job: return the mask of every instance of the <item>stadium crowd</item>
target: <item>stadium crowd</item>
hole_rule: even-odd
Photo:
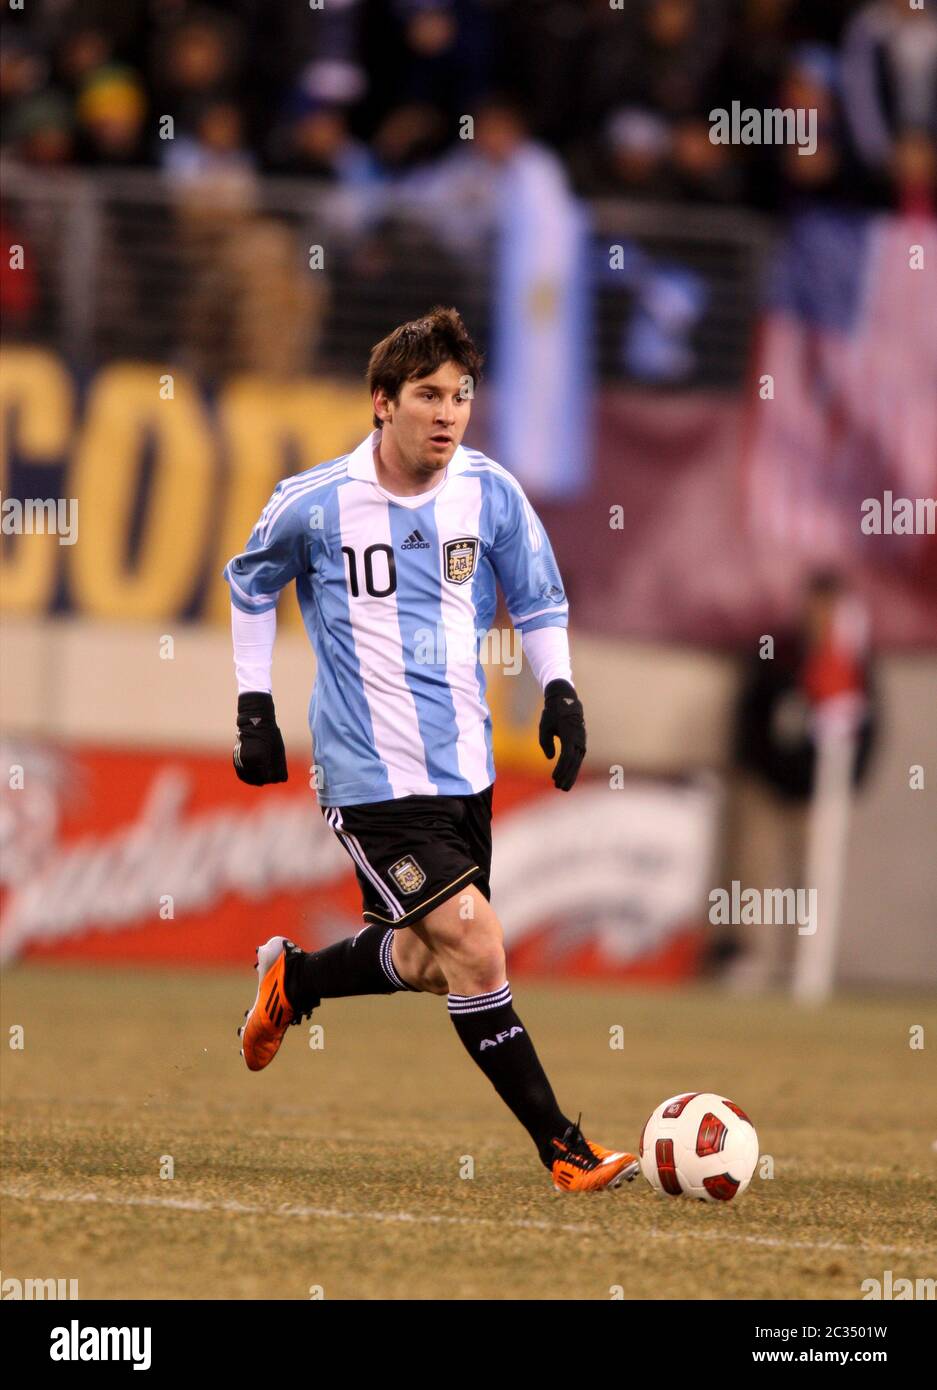
[[[574,190],[584,195],[741,203],[772,210],[814,197],[864,205],[933,210],[937,157],[937,13],[907,0],[660,0],[288,0],[120,0],[32,0],[20,10],[4,9],[0,66],[3,153],[29,165],[157,166],[182,179],[214,172],[311,176],[358,188],[410,173],[458,144],[462,116],[487,112],[486,151],[493,159],[522,132],[560,154]],[[809,160],[792,148],[713,144],[708,113],[736,100],[744,107],[816,108],[818,148]]]

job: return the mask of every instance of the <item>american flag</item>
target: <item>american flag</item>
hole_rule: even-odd
[[[891,491],[896,498],[918,499],[937,495],[937,222],[928,217],[813,211],[795,218],[780,249],[756,348],[745,454],[747,526],[762,540],[782,542],[812,562],[849,564],[857,559],[903,570],[909,579],[937,579],[937,538],[926,535],[869,537],[860,531],[862,501]],[[760,398],[760,383],[767,373],[773,378],[773,399]]]

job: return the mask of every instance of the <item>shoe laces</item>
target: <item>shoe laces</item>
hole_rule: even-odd
[[[314,1009],[321,1004],[321,998],[315,998],[304,1011],[293,1010],[294,1014],[289,1026],[297,1026],[306,1020],[311,1018]],[[288,939],[284,939],[284,948],[287,955],[303,954],[302,949],[297,945]]]
[[[595,1154],[584,1137],[580,1128],[581,1116],[581,1111],[576,1122],[568,1127],[563,1136],[561,1141],[567,1151],[556,1154],[560,1162],[568,1162],[584,1171],[588,1171],[597,1166],[600,1161]]]

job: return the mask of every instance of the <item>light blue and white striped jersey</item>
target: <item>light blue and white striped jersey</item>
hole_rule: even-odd
[[[496,614],[496,579],[516,630],[567,625],[568,604],[551,545],[520,484],[505,468],[475,450],[458,446],[440,483],[416,497],[396,498],[377,481],[373,453],[375,430],[351,453],[279,482],[244,550],[224,568],[235,607],[254,615],[274,608],[279,592],[294,578],[304,624],[316,655],[317,673],[309,710],[315,764],[320,770],[319,801],[326,806],[356,804],[419,795],[468,795],[484,790],[495,779],[491,730],[479,644]]]

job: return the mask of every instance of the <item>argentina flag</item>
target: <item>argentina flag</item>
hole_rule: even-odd
[[[496,266],[492,338],[493,454],[531,491],[544,498],[576,495],[586,487],[591,469],[587,295],[588,217],[570,192],[562,166],[550,152],[530,142],[521,146],[501,176],[498,193]]]

